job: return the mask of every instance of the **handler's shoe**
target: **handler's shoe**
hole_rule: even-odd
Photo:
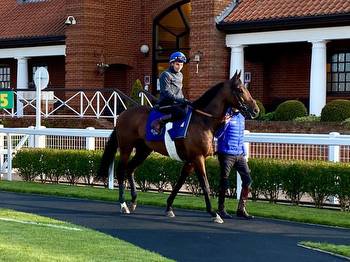
[[[224,210],[220,210],[219,212],[218,210],[218,213],[222,219],[232,219],[233,217]]]

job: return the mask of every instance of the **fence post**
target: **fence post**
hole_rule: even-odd
[[[1,151],[0,156],[0,169],[2,172],[2,170],[4,163],[4,134],[1,133],[0,136],[0,153]],[[3,177],[3,175],[1,172],[0,175],[0,181]],[[0,125],[0,128],[3,128],[4,126],[5,125]]]
[[[34,140],[35,138],[35,147],[38,148],[46,148],[46,136],[44,135],[35,135],[34,138],[35,136]],[[42,129],[46,128],[45,126],[41,126],[40,129]]]
[[[239,199],[240,197],[241,192],[242,188],[242,181],[240,176],[238,172],[236,172],[237,180],[236,178],[237,183],[236,188],[236,199]],[[249,142],[245,142],[244,144],[244,148],[246,153],[246,156],[245,156],[247,160],[248,161],[250,150],[250,146]],[[250,131],[246,130],[244,130],[244,135],[246,135],[250,133]]]
[[[8,163],[7,174],[7,180],[12,181],[12,141],[11,134],[8,133],[7,136],[7,159]]]
[[[328,150],[328,160],[332,162],[340,162],[340,146],[338,145],[329,145]],[[339,204],[339,201],[337,197],[335,196],[331,196],[330,195],[329,200],[332,204]],[[329,136],[330,139],[335,138],[341,134],[337,132],[331,132],[330,131]]]
[[[34,140],[35,135],[29,135],[28,142],[28,147],[33,148],[35,147],[35,138]],[[34,129],[34,126],[30,126],[27,128],[31,129]]]
[[[114,161],[113,161],[109,168],[108,174],[109,172],[108,183],[108,188],[112,190],[114,189]]]
[[[95,150],[95,137],[86,137],[86,149],[89,150]],[[95,130],[95,128],[93,127],[88,127],[85,129],[90,130]]]

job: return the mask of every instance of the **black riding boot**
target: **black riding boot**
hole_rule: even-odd
[[[250,216],[246,209],[246,205],[248,197],[249,192],[249,188],[247,186],[246,188],[242,188],[242,189],[238,206],[236,214],[237,214],[237,217],[241,217],[247,219],[252,219],[255,217],[251,215]]]
[[[162,130],[162,129],[167,122],[172,118],[172,116],[170,113],[152,121],[151,125],[152,131],[153,129],[156,134],[160,134]]]
[[[229,214],[226,212],[224,204],[225,198],[225,196],[226,190],[222,190],[222,188],[219,192],[218,203],[218,214],[219,214],[221,218],[226,219],[232,219],[233,217]]]

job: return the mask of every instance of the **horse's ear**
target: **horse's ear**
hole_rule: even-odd
[[[241,69],[238,73],[237,78],[235,79],[240,79],[241,75]]]
[[[232,82],[236,80],[237,78],[237,70],[236,70],[234,75],[233,76],[230,80]]]

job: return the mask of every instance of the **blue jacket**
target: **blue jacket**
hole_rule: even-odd
[[[216,136],[218,140],[218,153],[222,153],[232,155],[242,155],[240,154],[246,155],[244,144],[245,117],[242,114],[238,113],[239,114],[234,114],[226,124],[216,132]]]

